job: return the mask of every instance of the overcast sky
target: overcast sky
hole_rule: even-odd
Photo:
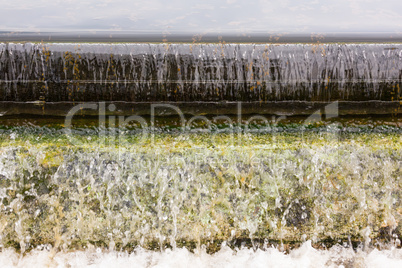
[[[0,0],[0,31],[87,31],[112,30],[179,33],[177,32],[205,33],[260,32],[264,33],[281,32],[291,33],[356,32],[393,32],[402,33],[402,0],[396,0],[249,0],[245,1],[233,0],[122,0]]]

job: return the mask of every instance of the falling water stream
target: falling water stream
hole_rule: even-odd
[[[398,44],[299,44],[277,45],[229,44],[58,44],[6,43],[0,46],[0,263],[11,266],[23,266],[30,262],[43,266],[128,265],[154,266],[161,265],[229,266],[254,265],[363,267],[384,265],[401,266],[402,204],[402,133],[401,116],[402,46]],[[175,111],[175,115],[144,111],[144,105],[160,104]],[[79,107],[70,126],[64,117],[72,107]],[[179,106],[188,105],[182,117]]]
[[[22,44],[0,44],[0,101],[7,101],[143,101],[277,101],[289,100],[310,101],[330,101],[399,100],[401,93],[399,89],[402,77],[402,46],[398,44],[315,44],[311,45],[293,44],[284,45],[242,44],[34,44],[30,43]]]

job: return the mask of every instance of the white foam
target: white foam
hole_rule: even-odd
[[[275,248],[270,248],[255,251],[247,248],[233,250],[225,246],[218,252],[214,254],[207,254],[204,250],[197,254],[192,253],[184,248],[172,250],[168,249],[163,252],[152,251],[139,248],[131,254],[113,251],[109,252],[93,249],[84,251],[62,252],[55,253],[51,250],[34,250],[22,257],[12,249],[5,249],[0,254],[0,267],[7,267],[247,267],[345,267],[382,267],[393,268],[402,267],[402,249],[393,248],[380,251],[376,249],[366,252],[335,246],[328,250],[317,250],[312,247],[308,240],[300,248],[293,250],[288,255]]]

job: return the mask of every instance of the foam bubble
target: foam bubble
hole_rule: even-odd
[[[222,247],[216,254],[207,254],[204,249],[194,254],[185,248],[178,248],[174,250],[168,249],[162,252],[138,248],[132,253],[89,249],[85,251],[57,252],[50,250],[33,250],[22,257],[12,249],[5,249],[0,254],[0,267],[7,267],[113,267],[219,267],[303,267],[396,267],[402,267],[402,249],[393,248],[384,250],[373,249],[366,251],[352,249],[339,246],[335,246],[327,250],[317,250],[311,246],[311,242],[307,241],[300,247],[291,251],[287,254],[275,248],[258,249],[256,250],[245,248],[233,250],[226,246]]]

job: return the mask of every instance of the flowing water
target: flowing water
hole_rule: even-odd
[[[0,44],[0,262],[5,266],[41,265],[67,267],[125,265],[154,266],[229,266],[342,267],[401,266],[402,204],[402,140],[401,109],[402,46],[398,44],[327,44],[299,45],[200,44],[22,44]],[[162,104],[175,111],[176,115],[138,111],[140,104]],[[226,106],[235,101],[259,104],[249,111],[236,103],[238,115]],[[67,115],[65,104],[78,109],[71,123],[60,115]],[[195,107],[190,114],[180,114],[179,103]],[[93,111],[91,115],[83,113],[85,109]],[[260,108],[264,103],[272,108]]]
[[[397,100],[401,99],[400,85],[402,77],[402,46],[398,44],[316,44],[310,45],[296,44],[278,45],[234,44],[30,44],[8,44],[0,44],[0,101],[188,101],[280,101],[284,100],[323,101],[332,101]]]

